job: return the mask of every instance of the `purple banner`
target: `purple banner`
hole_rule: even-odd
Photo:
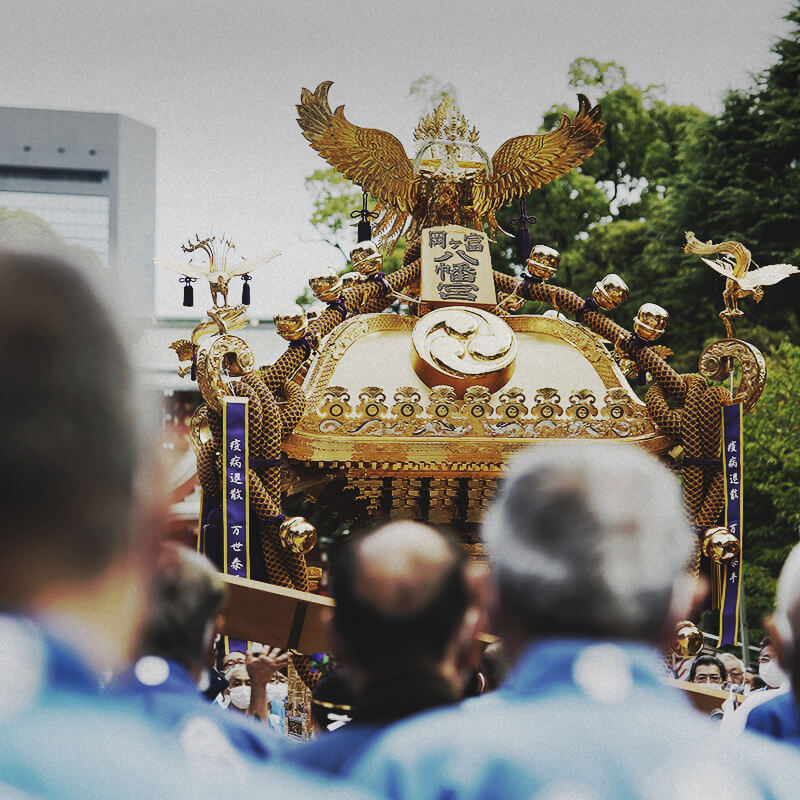
[[[251,645],[249,641],[239,639],[232,637],[224,636],[225,648],[225,653],[227,654],[231,652],[242,652],[247,653],[250,649]]]
[[[230,396],[223,399],[224,476],[223,485],[224,573],[244,578],[250,578],[249,551],[249,502],[248,479],[249,450],[248,441],[248,398]],[[226,636],[226,649],[247,651],[250,643]]]
[[[722,455],[725,479],[725,527],[739,539],[739,556],[724,568],[720,616],[719,644],[739,645],[740,586],[742,555],[742,454],[742,404],[725,405],[722,409],[723,450]]]
[[[224,560],[224,573],[245,578],[250,578],[249,559],[249,496],[247,479],[249,458],[247,432],[248,398],[226,397],[223,402],[223,437],[225,442],[223,489]]]

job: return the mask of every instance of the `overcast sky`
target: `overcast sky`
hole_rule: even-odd
[[[428,0],[355,2],[148,0],[126,3],[103,0],[0,0],[0,105],[122,113],[155,127],[158,135],[156,254],[180,258],[179,244],[192,233],[226,232],[246,257],[278,246],[285,256],[256,273],[253,288],[256,314],[268,315],[299,292],[310,270],[325,263],[340,266],[336,252],[314,243],[304,177],[324,164],[303,138],[295,121],[300,89],[332,79],[331,105],[345,104],[351,122],[394,132],[410,152],[413,127],[422,109],[409,94],[410,83],[425,73],[456,85],[464,112],[481,132],[481,145],[491,154],[507,137],[535,131],[544,110],[571,97],[566,78],[569,63],[579,55],[621,63],[634,84],[665,84],[665,99],[717,112],[728,89],[748,87],[752,75],[772,63],[771,44],[790,29],[782,17],[792,6],[791,0],[658,0],[528,2]],[[161,315],[179,315],[181,292],[172,274],[158,280],[157,309]]]

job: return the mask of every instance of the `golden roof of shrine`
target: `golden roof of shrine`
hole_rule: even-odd
[[[576,439],[598,439],[633,443],[658,453],[670,448],[670,440],[659,432],[600,338],[584,327],[561,319],[528,314],[499,320],[512,330],[516,348],[513,369],[502,374],[503,383],[491,392],[483,375],[467,388],[435,383],[435,374],[426,383],[415,368],[412,332],[425,319],[391,314],[369,314],[355,317],[338,326],[325,341],[303,385],[307,400],[305,413],[293,432],[283,443],[283,451],[290,458],[324,467],[366,465],[385,474],[410,471],[435,474],[498,473],[509,455],[534,443]]]

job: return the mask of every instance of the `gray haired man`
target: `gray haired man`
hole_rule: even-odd
[[[696,543],[683,515],[678,481],[656,459],[632,447],[616,444],[574,443],[538,448],[523,455],[511,468],[505,488],[488,515],[483,529],[493,567],[494,600],[508,656],[515,665],[501,689],[453,710],[438,711],[390,730],[362,759],[354,775],[393,798],[656,798],[695,795],[697,774],[710,781],[717,797],[792,797],[797,794],[791,778],[800,763],[780,748],[752,739],[720,752],[710,748],[716,730],[689,707],[680,691],[663,685],[658,646],[669,637],[675,621],[689,612],[696,584],[686,571]]]

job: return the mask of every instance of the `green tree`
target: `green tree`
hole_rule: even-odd
[[[751,641],[762,636],[761,619],[773,610],[776,581],[781,567],[790,550],[800,540],[800,418],[797,413],[797,398],[800,394],[800,347],[783,342],[767,360],[768,378],[764,394],[753,412],[744,418],[744,457],[743,461],[745,516],[743,522],[743,569],[747,606],[747,617],[752,629]]]

